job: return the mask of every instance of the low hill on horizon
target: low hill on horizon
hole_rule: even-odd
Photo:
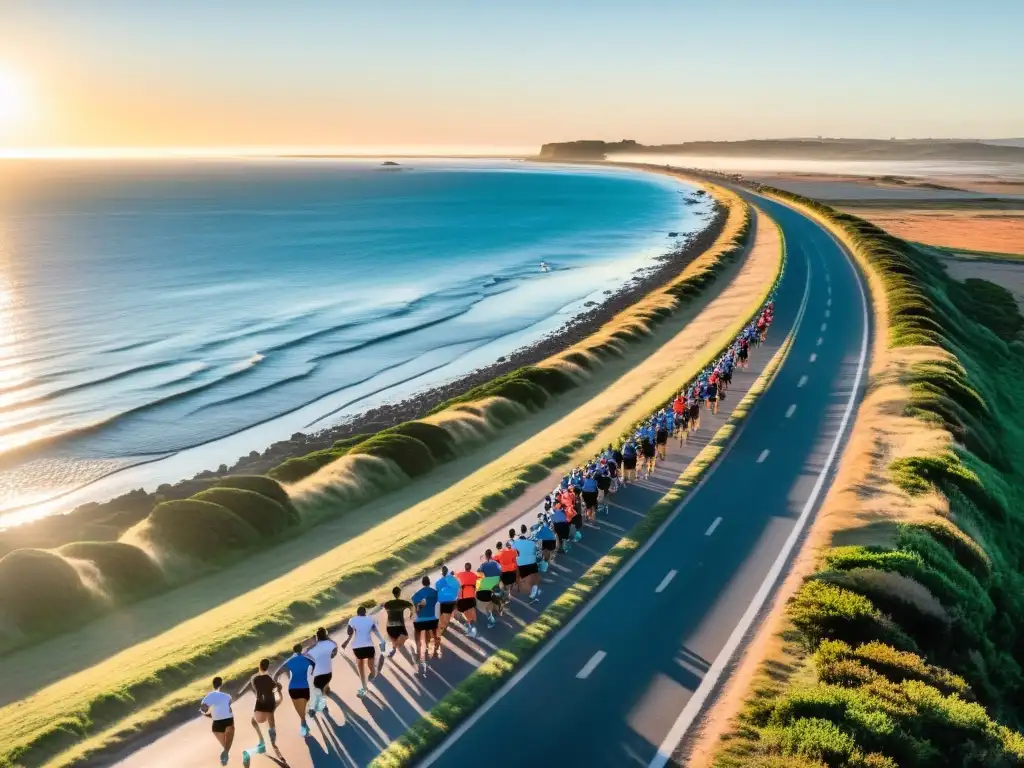
[[[937,139],[756,139],[737,141],[700,141],[658,145],[645,145],[632,140],[613,142],[594,140],[549,143],[542,145],[539,155],[540,159],[559,160],[586,160],[605,159],[609,154],[627,153],[631,154],[794,158],[824,160],[963,160],[1024,163],[1024,147],[1006,143],[1013,140]]]

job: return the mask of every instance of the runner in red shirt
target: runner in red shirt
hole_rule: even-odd
[[[460,584],[459,596],[456,603],[456,611],[462,614],[468,626],[467,633],[468,637],[477,637],[477,630],[475,625],[476,617],[476,586],[479,577],[471,563],[465,563],[464,571],[455,575]]]

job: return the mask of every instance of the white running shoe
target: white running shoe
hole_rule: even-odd
[[[367,693],[366,689],[361,687],[357,691],[357,697],[360,698],[366,697]]]
[[[427,676],[427,672],[428,666],[426,662],[421,662],[420,667],[421,674],[425,679]]]
[[[467,635],[474,638],[478,636],[478,629],[474,626],[470,626],[467,632]]]
[[[489,616],[488,621],[488,627],[492,627],[496,625],[496,620],[493,614]]]
[[[305,725],[301,725],[299,730],[300,736],[304,738],[308,736],[310,732],[309,726]]]

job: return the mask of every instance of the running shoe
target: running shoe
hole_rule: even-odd
[[[420,667],[420,671],[422,676],[425,678],[427,677],[427,671],[428,667],[426,662],[421,662]]]
[[[476,638],[478,635],[478,629],[474,626],[470,626],[467,632],[468,637]]]
[[[264,754],[266,751],[266,747],[265,743],[261,741],[257,746],[255,750],[257,754]]]
[[[387,659],[392,659],[397,651],[397,648],[393,648],[387,655]]]
[[[488,626],[489,628],[495,626],[496,622],[495,616],[491,615],[490,615],[488,619]]]
[[[364,698],[367,694],[367,693],[366,689],[361,687],[357,691],[357,697],[360,698]]]
[[[226,766],[229,761],[229,754],[227,750],[221,752],[220,758],[220,762],[222,766]]]
[[[250,753],[247,751],[243,751],[242,756],[242,763],[244,768],[249,768],[250,764]],[[222,762],[222,766],[227,764]]]
[[[304,724],[300,726],[299,732],[301,737],[304,738],[308,736],[310,732],[309,726]]]

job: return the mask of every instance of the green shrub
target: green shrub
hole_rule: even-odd
[[[250,525],[223,506],[211,502],[191,499],[162,502],[157,505],[148,517],[149,535],[156,546],[165,546],[178,553],[193,556],[203,560],[214,560],[233,550],[249,548],[256,544],[259,535]]]
[[[305,455],[288,459],[270,470],[268,474],[271,478],[283,483],[295,483],[313,474],[325,465],[320,456]]]
[[[452,459],[455,454],[453,437],[444,429],[436,425],[420,421],[410,421],[385,430],[379,434],[395,434],[404,435],[416,439],[426,446],[436,461],[440,463]]]
[[[783,727],[771,727],[766,729],[762,737],[769,747],[777,749],[785,755],[793,755],[820,760],[829,765],[845,765],[854,752],[855,744],[853,737],[843,731],[830,720],[818,718],[801,718]]]
[[[102,575],[105,585],[113,597],[123,600],[132,600],[153,592],[166,585],[164,574],[157,564],[146,552],[136,546],[116,541],[76,542],[62,546],[57,552],[64,557],[90,561],[95,564]]]
[[[409,477],[417,477],[429,472],[435,465],[434,459],[428,447],[421,441],[408,435],[391,433],[393,434],[379,434],[355,446],[349,453],[371,455],[391,460]]]
[[[279,535],[285,531],[289,525],[288,514],[280,504],[272,499],[256,492],[238,488],[216,487],[201,492],[191,497],[193,499],[218,504],[232,512],[247,523],[258,533],[265,538],[271,538]]]
[[[857,643],[879,640],[891,642],[900,647],[913,647],[913,643],[875,608],[867,598],[845,589],[817,580],[811,580],[804,584],[791,601],[789,608],[790,619],[801,633],[809,647],[813,648],[824,639],[841,638],[850,642]]]
[[[297,524],[301,521],[299,515],[293,504],[289,495],[279,482],[272,478],[261,475],[235,475],[221,479],[218,484],[220,487],[238,488],[255,492],[274,500],[284,508],[292,524]]]
[[[68,622],[82,619],[92,613],[98,607],[93,594],[83,583],[76,569],[62,557],[49,551],[20,548],[0,558],[0,614],[22,632],[31,635],[65,626]]]

